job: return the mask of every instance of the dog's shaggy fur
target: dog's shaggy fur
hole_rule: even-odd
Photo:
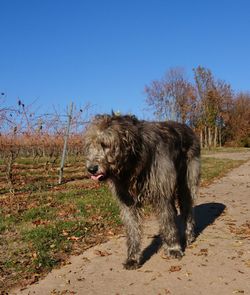
[[[133,116],[113,115],[97,115],[88,127],[85,134],[85,147],[86,167],[94,180],[107,180],[114,195],[118,198],[121,210],[121,216],[126,228],[127,236],[128,255],[124,266],[128,269],[134,269],[140,267],[140,248],[142,232],[141,208],[143,204],[149,203],[158,217],[160,225],[160,232],[165,250],[168,255],[180,258],[183,254],[176,222],[177,213],[176,204],[178,205],[185,224],[186,245],[194,241],[194,222],[192,207],[199,182],[200,172],[200,147],[199,142],[192,130],[185,125],[174,122],[153,122],[141,121]]]

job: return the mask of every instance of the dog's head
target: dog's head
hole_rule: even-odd
[[[117,177],[129,167],[138,149],[138,130],[137,126],[138,120],[133,116],[120,116],[112,114],[113,115],[97,115],[90,124],[87,129],[84,137],[85,153],[86,167],[91,176],[92,179],[101,181],[111,177]]]

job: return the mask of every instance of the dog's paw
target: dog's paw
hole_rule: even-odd
[[[195,236],[189,236],[188,238],[187,236],[186,243],[186,247],[190,246],[196,239]]]
[[[169,253],[170,256],[177,259],[181,259],[184,255],[183,251],[179,250],[170,250]]]
[[[168,249],[164,251],[166,256],[167,256],[178,259],[180,260],[184,255],[183,251],[180,249]]]
[[[140,264],[137,260],[132,259],[128,259],[123,265],[125,269],[130,270],[134,270],[140,268],[141,265]]]

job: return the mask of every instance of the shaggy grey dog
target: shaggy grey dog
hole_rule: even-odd
[[[177,204],[185,224],[185,236],[187,245],[194,240],[194,222],[192,207],[199,182],[200,172],[200,147],[199,142],[193,131],[185,125],[174,122],[155,122],[141,121],[133,116],[113,115],[97,115],[87,128],[84,139],[85,147],[86,167],[92,179],[100,181],[107,180],[114,195],[118,198],[121,211],[121,216],[127,230],[127,244],[128,248],[127,259],[124,265],[125,269],[134,269],[140,267],[141,263],[140,249],[142,233],[142,218],[141,209],[143,204],[147,203],[151,205],[158,218],[160,226],[160,233],[167,256],[168,255],[178,258],[183,256],[181,244],[176,222],[177,212],[176,206]]]

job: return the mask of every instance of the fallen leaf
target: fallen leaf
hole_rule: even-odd
[[[116,234],[111,230],[109,230],[107,234],[110,236],[114,236]]]
[[[67,238],[69,239],[67,240],[77,241],[81,238],[80,237],[72,236]]]
[[[175,265],[177,266],[171,266],[169,270],[169,272],[176,272],[181,270],[183,268],[179,265]]]
[[[208,254],[208,249],[200,249],[200,252],[195,255],[199,256],[207,256]]]
[[[103,257],[106,256],[112,255],[112,253],[106,251],[96,250],[94,251],[95,255]]]
[[[188,277],[192,275],[192,273],[187,271],[187,272],[184,274]]]
[[[63,236],[68,236],[69,233],[67,231],[63,230],[62,233]]]
[[[240,294],[238,293],[243,294],[244,294],[244,290],[236,289],[238,290],[234,290],[233,293],[234,294]]]

